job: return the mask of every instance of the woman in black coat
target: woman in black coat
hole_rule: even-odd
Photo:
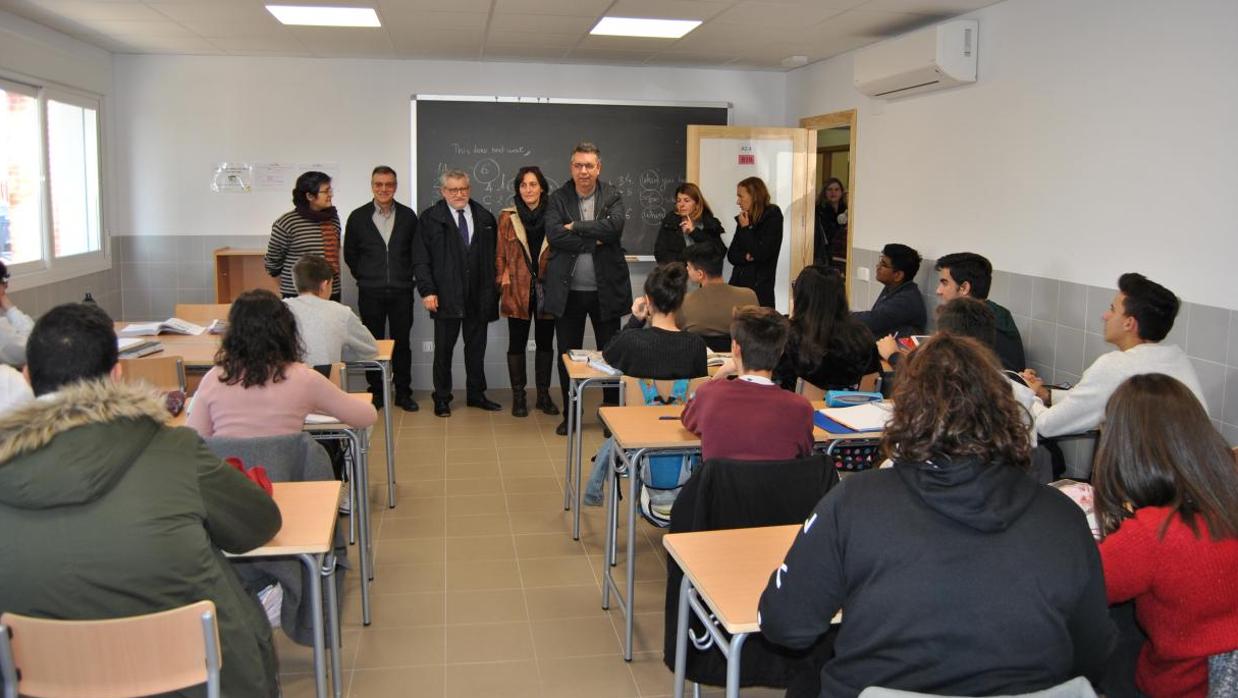
[[[847,195],[842,183],[838,178],[831,177],[827,179],[815,206],[814,243],[813,256],[815,264],[826,264],[845,271],[848,242],[848,208]]]
[[[683,261],[682,254],[689,244],[713,241],[722,244],[721,237],[723,230],[720,222],[712,213],[699,187],[695,184],[684,182],[675,191],[676,196],[674,209],[664,217],[655,243],[654,251],[656,263],[660,265],[665,263]]]
[[[741,211],[736,217],[737,227],[727,257],[733,268],[730,285],[750,288],[754,290],[762,306],[771,307],[775,305],[774,285],[783,232],[783,216],[779,207],[771,203],[769,193],[764,181],[756,177],[748,177],[737,184],[737,204]]]

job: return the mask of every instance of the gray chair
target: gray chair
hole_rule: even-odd
[[[1231,698],[1238,695],[1238,649],[1226,653],[1214,655],[1209,658],[1209,683],[1208,698]]]
[[[294,434],[269,437],[245,438],[212,437],[205,439],[206,446],[220,458],[237,457],[248,467],[262,465],[273,482],[334,480],[330,459],[324,449],[306,431]],[[309,595],[302,593],[306,583],[318,583],[318,579],[305,579],[306,573],[298,560],[233,560],[233,565],[246,587],[255,592],[273,581],[278,581],[283,588],[284,597],[281,609],[281,625],[286,635],[298,644],[310,647],[313,643],[313,626]],[[347,547],[344,535],[337,522],[335,544],[337,587],[343,588]]]
[[[1041,691],[1023,694],[999,696],[993,698],[1098,698],[1089,681],[1082,677],[1077,677],[1066,682]],[[860,694],[859,698],[929,698],[935,694],[929,694],[884,688],[874,686],[864,689]],[[937,696],[937,698],[962,698],[954,696]]]

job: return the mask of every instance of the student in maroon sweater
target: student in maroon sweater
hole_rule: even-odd
[[[813,445],[813,412],[810,403],[802,396],[782,389],[772,381],[772,373],[782,354],[788,332],[788,320],[773,309],[756,306],[744,306],[736,309],[730,330],[732,339],[731,348],[737,376],[730,380],[722,371],[717,379],[701,386],[682,414],[684,427],[701,437],[703,459],[786,460],[809,455]]]
[[[1135,684],[1148,697],[1202,698],[1206,695],[1237,695],[1214,686],[1209,694],[1208,657],[1238,651],[1238,474],[1229,447],[1212,426],[1199,400],[1180,382],[1161,373],[1132,376],[1109,399],[1093,472],[1097,516],[1104,537],[1099,544],[1109,602],[1134,600],[1136,617],[1148,637],[1136,665]]]

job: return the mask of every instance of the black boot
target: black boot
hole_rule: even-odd
[[[513,393],[512,415],[516,417],[528,417],[526,388],[527,380],[526,361],[524,353],[514,354],[508,353],[507,358],[510,380]]]
[[[535,356],[535,377],[537,393],[535,408],[548,415],[559,415],[559,410],[550,397],[550,388],[551,372],[554,365],[554,353],[550,351],[536,351]]]

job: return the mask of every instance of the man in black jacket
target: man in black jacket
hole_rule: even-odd
[[[926,324],[926,309],[918,285],[913,281],[920,267],[921,257],[916,250],[902,244],[892,243],[885,246],[875,270],[876,280],[885,286],[870,311],[855,312],[854,316],[868,327],[877,339],[892,334],[899,336],[924,335]]]
[[[373,169],[371,180],[373,201],[353,210],[347,219],[344,242],[344,259],[358,285],[358,309],[362,322],[376,338],[390,337],[395,340],[392,358],[396,404],[408,412],[420,409],[411,394],[411,355],[409,340],[413,319],[413,268],[412,251],[418,220],[413,210],[395,201],[397,174],[391,167],[381,165]],[[382,405],[381,378],[370,372],[370,390],[376,408]]]
[[[545,285],[545,310],[557,318],[556,331],[559,353],[582,347],[586,315],[591,320],[598,349],[603,347],[618,332],[621,317],[629,312],[632,302],[631,282],[621,239],[626,219],[626,208],[620,191],[598,179],[602,168],[599,149],[593,143],[579,143],[571,154],[571,180],[550,195],[545,223],[550,252]],[[560,358],[559,371],[564,402],[567,406],[567,372]],[[607,388],[605,402],[616,403],[618,398]],[[566,435],[566,409],[564,419],[557,429],[557,434]]]
[[[502,410],[501,405],[486,398],[484,366],[488,323],[498,320],[498,289],[495,283],[496,265],[497,223],[492,214],[483,206],[470,198],[470,175],[460,170],[449,170],[440,177],[442,199],[422,212],[413,251],[414,273],[423,304],[435,321],[433,373],[435,416],[449,417],[452,397],[452,358],[457,337],[463,332],[467,393],[467,405],[489,411]]]

